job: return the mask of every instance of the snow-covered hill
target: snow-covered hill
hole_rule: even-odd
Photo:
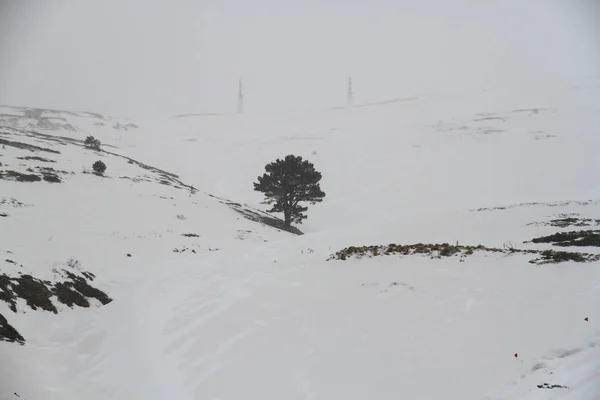
[[[600,399],[600,289],[599,236],[600,212],[599,169],[600,81],[590,79],[568,85],[423,97],[296,114],[192,115],[161,121],[123,121],[94,114],[3,107],[2,114],[0,171],[1,249],[9,260],[0,271],[11,279],[28,274],[54,288],[69,271],[78,276],[95,275],[88,282],[113,300],[105,305],[91,297],[89,307],[69,307],[50,295],[58,313],[31,309],[23,298],[17,299],[16,313],[0,301],[0,312],[23,337],[26,344],[0,342],[0,398],[49,399],[368,399]],[[251,186],[268,162],[291,153],[308,158],[322,174],[326,201],[309,209],[301,237],[278,229],[278,222],[262,212],[261,197]],[[83,139],[92,134],[104,144],[99,152],[83,147]],[[89,172],[97,159],[108,165],[104,177]],[[18,182],[20,174],[40,176],[37,182]],[[573,234],[536,240],[560,232]],[[589,231],[583,244],[580,231]]]

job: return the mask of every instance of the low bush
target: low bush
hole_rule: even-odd
[[[105,163],[99,160],[92,165],[92,166],[94,173],[98,174],[99,175],[103,175],[107,168]]]
[[[92,136],[89,136],[85,139],[84,144],[87,148],[89,148],[95,150],[100,150],[101,146],[101,144],[100,140],[97,139]]]
[[[9,170],[7,171],[0,171],[0,179],[9,180],[20,182],[37,182],[42,180],[42,178],[35,174],[26,174],[15,171]]]

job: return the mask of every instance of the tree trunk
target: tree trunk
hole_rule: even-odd
[[[285,219],[284,224],[285,222],[285,227],[289,228],[290,226],[291,228],[291,210],[285,210],[284,213],[284,217]]]

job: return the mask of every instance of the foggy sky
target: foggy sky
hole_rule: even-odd
[[[275,111],[345,105],[347,78],[353,77],[356,103],[448,91],[561,80],[600,74],[599,0],[295,0],[247,0],[82,1],[78,0],[24,1],[0,0],[0,104],[93,111],[128,118],[185,113],[235,112],[238,80],[243,79],[246,111]]]

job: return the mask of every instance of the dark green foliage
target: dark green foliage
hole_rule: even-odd
[[[56,295],[59,302],[68,306],[72,308],[74,304],[75,305],[86,308],[90,307],[89,301],[80,293],[72,288],[72,284],[67,282],[63,283],[58,283],[55,285],[54,292]]]
[[[0,301],[3,301],[8,304],[10,309],[14,312],[18,311],[17,310],[16,305],[16,301],[17,297],[12,290],[12,279],[5,274],[1,274],[0,277]]]
[[[106,164],[99,160],[95,162],[92,167],[95,173],[101,175],[105,172],[106,168]]]
[[[42,173],[43,177],[35,174],[27,174],[11,170],[4,171],[0,171],[0,179],[9,180],[20,182],[38,182],[43,180],[47,182],[56,183],[60,183],[61,179],[54,173],[60,171],[55,171],[52,169],[45,168],[41,168]],[[34,172],[30,167],[27,171]]]
[[[61,180],[59,176],[51,174],[44,174],[43,178],[44,180],[44,181],[52,183],[61,183]]]
[[[32,160],[51,163],[56,163],[56,161],[54,160],[44,158],[36,156],[27,156],[23,157],[17,157],[17,159],[24,160]]]
[[[559,214],[555,217],[558,217],[545,222],[534,222],[527,225],[543,225],[556,227],[560,228],[577,227],[600,226],[600,219],[597,219],[581,217],[577,214]]]
[[[85,146],[91,149],[96,150],[100,150],[101,144],[100,140],[96,139],[92,136],[87,136],[84,142],[84,144]]]
[[[63,270],[71,281],[72,282],[66,281],[65,284],[71,287],[76,290],[84,296],[90,298],[94,298],[100,301],[104,305],[108,304],[113,301],[106,293],[89,285],[86,279],[82,277],[76,275],[68,271]]]
[[[11,278],[4,274],[0,275],[0,300],[8,303],[12,311],[16,312],[16,299],[19,298],[26,300],[28,306],[35,310],[39,307],[45,310],[57,313],[56,307],[52,304],[51,297],[56,295],[59,302],[71,306],[74,304],[83,307],[90,307],[87,298],[95,298],[104,305],[109,304],[112,300],[106,293],[92,286],[88,283],[88,278],[91,282],[96,276],[89,272],[82,272],[83,277],[75,274],[64,268],[60,273],[66,279],[62,282],[53,284],[47,281],[43,281],[35,278],[30,275],[25,275]]]
[[[0,313],[0,341],[14,342],[18,343],[22,345],[25,343],[25,339],[23,337],[15,328],[10,325],[5,317]]]
[[[598,261],[598,256],[586,253],[567,252],[563,251],[546,250],[540,252],[541,257],[537,259],[531,261],[531,263],[542,264],[555,263],[568,262],[566,261],[583,262]]]
[[[532,239],[532,243],[551,243],[556,246],[566,247],[573,246],[585,247],[588,246],[600,247],[600,231],[596,230],[582,230],[584,231],[561,232],[551,235]]]
[[[13,290],[16,296],[25,299],[28,306],[35,310],[39,307],[44,310],[56,313],[58,312],[56,308],[51,302],[50,298],[53,294],[51,290],[48,288],[46,283],[33,277],[30,275],[23,275],[17,279],[16,284],[13,284]]]
[[[52,302],[55,295],[57,301],[70,307],[76,306],[83,307],[90,307],[89,298],[98,299],[104,306],[113,300],[104,292],[91,286],[88,282],[93,280],[95,276],[89,272],[82,272],[83,277],[64,269],[59,274],[66,279],[62,282],[54,283],[37,279],[28,274],[17,277],[10,277],[5,274],[0,274],[0,301],[5,301],[13,312],[17,312],[17,298],[25,299],[27,305],[35,311],[39,308],[57,314],[58,310]],[[0,340],[23,343],[24,339],[8,323],[4,317],[0,314]]]
[[[43,180],[40,176],[33,174],[25,174],[15,171],[10,170],[8,171],[0,171],[0,179],[11,180],[21,182],[37,182]]]
[[[569,217],[560,218],[551,220],[547,225],[564,228],[571,226],[581,226],[581,227],[585,226],[600,225],[600,220],[598,219],[581,218]]]
[[[299,202],[308,202],[314,205],[325,197],[325,193],[321,190],[319,182],[322,177],[321,173],[315,170],[314,165],[298,156],[289,155],[283,160],[279,159],[265,166],[266,173],[258,178],[258,182],[254,182],[254,190],[262,192],[266,196],[265,204],[273,204],[272,209],[268,212],[284,212],[284,225],[289,228],[292,223],[300,223],[307,218],[303,213],[307,211],[307,207],[300,206]]]

